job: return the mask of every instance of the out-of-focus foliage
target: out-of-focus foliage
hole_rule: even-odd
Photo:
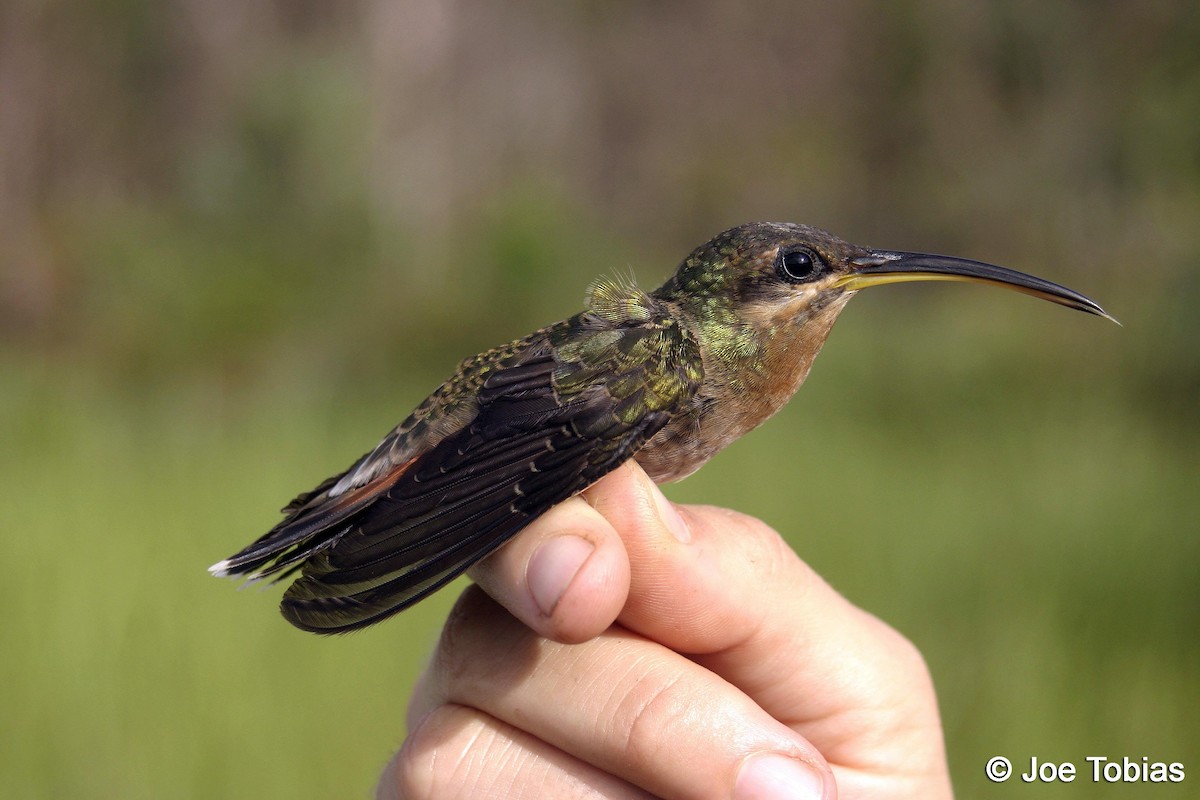
[[[235,592],[202,570],[273,523],[272,507],[355,458],[467,355],[573,312],[593,276],[631,271],[654,286],[691,247],[724,227],[757,218],[816,223],[866,245],[955,253],[1031,271],[1089,293],[1125,323],[1124,329],[1015,296],[958,287],[887,287],[854,300],[803,393],[766,436],[752,436],[674,491],[674,498],[732,505],[774,523],[824,576],[919,643],[939,684],[956,781],[963,796],[980,795],[988,755],[1076,759],[1092,753],[1200,763],[1197,538],[1200,429],[1200,12],[1189,2],[692,2],[295,2],[15,0],[0,6],[0,473],[10,499],[0,517],[6,552],[0,681],[6,688],[0,794],[16,797],[363,796],[403,731],[404,700],[453,592],[374,631],[328,642],[290,631],[272,610],[274,593]]]

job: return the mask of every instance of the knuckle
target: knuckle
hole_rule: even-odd
[[[736,532],[736,536],[730,538],[730,543],[737,547],[744,562],[756,565],[756,569],[761,570],[773,575],[783,569],[794,565],[799,559],[783,537],[773,528],[757,518],[733,510],[719,509],[727,519],[728,527]]]
[[[917,685],[926,686],[932,691],[932,676],[927,662],[923,654],[911,640],[891,626],[882,622],[888,648],[891,653],[891,660],[896,670],[907,677],[908,681]]]
[[[941,728],[936,709],[936,693],[930,669],[924,656],[914,643],[894,628],[872,616],[875,627],[876,661],[888,664],[887,680],[877,683],[865,706],[873,707],[879,716],[877,730],[897,732]]]
[[[675,746],[679,738],[670,735],[671,730],[684,723],[694,704],[694,700],[679,679],[654,670],[639,678],[631,689],[621,700],[611,722],[616,729],[612,732],[626,763],[642,766],[658,763],[664,748]]]
[[[473,663],[472,654],[475,650],[478,630],[496,610],[495,604],[476,586],[469,586],[456,601],[448,616],[441,633],[430,666],[430,674],[435,676],[437,685],[443,689],[462,680],[470,670]]]
[[[540,659],[539,639],[537,634],[521,623],[477,586],[471,585],[465,590],[451,611],[444,626],[428,670],[432,677],[431,686],[440,697],[460,701],[466,695],[468,705],[475,706],[486,699],[487,687],[518,680]]]
[[[479,762],[475,757],[485,738],[482,720],[468,708],[445,704],[431,712],[416,725],[390,764],[380,785],[378,798],[400,798],[404,800],[420,800],[424,798],[446,798],[471,797],[471,789],[478,777],[472,775],[471,765]]]

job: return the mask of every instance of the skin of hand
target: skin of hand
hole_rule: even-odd
[[[379,798],[891,798],[947,798],[952,796],[935,694],[925,663],[916,648],[892,628],[847,601],[801,561],[774,530],[755,519],[718,507],[672,505],[633,462],[547,513],[471,573],[478,585],[465,590],[447,621],[435,653],[414,691],[408,712],[408,738],[382,774]]]

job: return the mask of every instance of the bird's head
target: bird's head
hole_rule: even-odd
[[[820,229],[790,223],[750,223],[725,231],[694,250],[654,296],[674,307],[688,322],[705,355],[706,369],[714,369],[745,392],[765,392],[771,396],[767,405],[775,407],[799,387],[843,307],[859,290],[877,285],[910,281],[965,281],[997,285],[1113,320],[1098,304],[1079,293],[1046,280],[998,266],[955,257],[866,248],[854,245]]]
[[[871,286],[910,281],[967,281],[1000,286],[1113,320],[1096,302],[1068,288],[1034,276],[990,264],[955,257],[867,248],[853,245],[825,231],[808,226],[789,223],[751,223],[727,230],[694,250],[679,267],[675,275],[654,294],[660,298],[675,302],[701,325],[736,323],[765,331],[813,328],[826,333],[849,298],[860,290]]]

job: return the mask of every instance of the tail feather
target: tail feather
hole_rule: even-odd
[[[475,537],[488,534],[502,521],[513,515],[508,495],[496,493],[478,498],[468,506],[460,507],[451,525],[435,516],[407,525],[400,540],[392,533],[388,546],[372,547],[372,557],[364,562],[357,559],[347,560],[341,546],[310,559],[303,579],[305,596],[326,597],[355,595],[394,581],[442,558]],[[340,544],[366,538],[359,529],[346,536]]]
[[[296,511],[257,540],[233,556],[209,567],[211,573],[222,576],[246,575],[257,578],[269,576],[330,546],[346,531],[341,525],[367,507],[396,482],[412,462],[408,462],[378,481],[358,488],[331,499],[323,498],[316,505],[299,507]]]
[[[510,539],[542,512],[586,486],[592,448],[565,428],[549,432],[541,425],[523,436],[508,439],[503,449],[489,449],[484,459],[464,465],[457,463],[459,444],[474,435],[467,429],[443,443],[436,455],[431,454],[357,519],[354,529],[340,538],[336,545],[305,563],[302,576],[286,591],[280,610],[297,628],[331,634],[360,628],[408,607],[450,581]],[[438,499],[425,513],[414,517],[414,497]],[[444,459],[455,464],[445,472],[438,465]]]
[[[365,627],[415,604],[456,578],[473,564],[508,540],[529,522],[528,516],[506,514],[486,525],[482,526],[467,537],[461,537],[386,582],[359,592],[329,596],[322,580],[303,576],[285,592],[281,605],[282,615],[295,626],[307,631],[326,634],[347,632]]]

